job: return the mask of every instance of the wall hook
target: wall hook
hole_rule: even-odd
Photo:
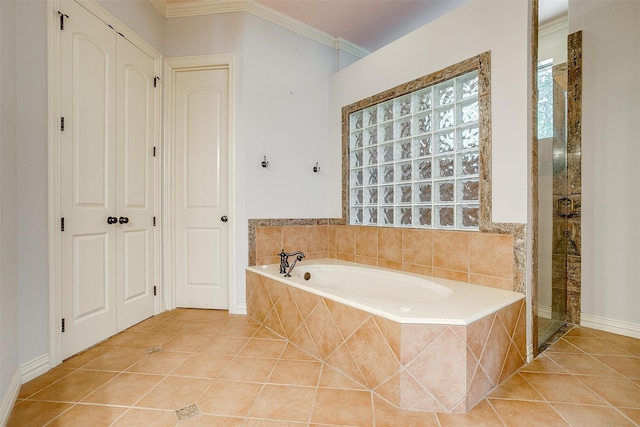
[[[313,171],[314,173],[318,173],[320,172],[320,168],[318,163],[317,161],[314,167],[313,166]]]
[[[264,155],[264,159],[261,163],[261,165],[263,168],[267,168],[269,164],[268,160],[267,162],[267,157],[265,156]]]

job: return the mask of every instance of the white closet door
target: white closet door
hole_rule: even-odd
[[[228,144],[228,69],[224,68],[185,69],[176,73],[174,84],[174,112],[175,194],[175,264],[176,306],[181,307],[228,309],[228,225],[221,218],[227,214],[228,187],[227,170]]]
[[[61,311],[65,329],[61,336],[62,358],[69,357],[154,314],[154,231],[155,159],[153,155],[155,120],[154,107],[158,90],[153,88],[154,60],[74,1],[61,1],[61,12],[65,14],[64,28],[61,32],[61,111],[65,121],[60,140],[60,210],[65,223],[61,235]]]
[[[61,310],[64,326],[61,343],[63,359],[70,356],[116,333],[116,224],[107,224],[107,218],[116,214],[115,197],[115,178],[112,166],[115,160],[116,36],[114,31],[74,2],[62,2],[62,11],[70,17],[64,20],[65,28],[61,33],[61,111],[64,118],[64,129],[60,135],[60,189],[61,215],[64,219],[64,229],[61,233]]]
[[[158,89],[154,89],[154,60],[122,37],[118,36],[117,43],[118,56],[117,133],[115,172],[116,180],[116,210],[119,221],[117,227],[117,330],[120,331],[153,315],[154,311],[154,228],[153,222],[154,212],[154,159],[153,155],[155,122],[154,113],[154,101]]]

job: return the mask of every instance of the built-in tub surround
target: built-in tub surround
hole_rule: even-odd
[[[249,315],[310,354],[337,369],[397,407],[408,410],[450,412],[466,412],[525,362],[525,303],[521,294],[461,283],[449,284],[448,280],[433,279],[435,301],[425,301],[423,307],[450,306],[432,317],[415,315],[422,310],[412,303],[413,313],[399,310],[394,315],[378,308],[369,309],[370,302],[357,297],[345,299],[352,290],[337,296],[330,296],[328,288],[315,289],[304,279],[305,265],[314,264],[316,269],[309,268],[312,277],[328,264],[352,264],[334,260],[312,261],[306,260],[297,267],[298,274],[285,280],[278,273],[278,265],[249,267],[247,271],[247,310]],[[464,289],[499,294],[499,301],[452,315],[455,305],[464,306],[464,299],[479,301],[484,297],[464,295]],[[387,271],[370,267],[373,274],[384,275]]]
[[[249,265],[273,264],[279,261],[278,254],[283,248],[288,251],[300,250],[306,254],[305,261],[320,258],[333,258],[402,271],[484,285],[507,290],[518,290],[517,279],[522,275],[518,267],[517,237],[511,234],[485,233],[458,231],[354,226],[333,224],[331,220],[250,220]]]

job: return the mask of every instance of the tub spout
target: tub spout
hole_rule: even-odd
[[[297,262],[302,260],[305,256],[301,251],[299,251],[291,254],[289,255],[296,255],[296,257],[292,264],[291,265],[288,271],[284,276],[285,277],[291,277],[291,274],[290,274],[293,270]]]
[[[303,252],[299,251],[291,253],[286,253],[283,248],[282,251],[278,254],[280,257],[280,273],[286,275],[283,277],[291,277],[290,273],[294,268],[297,262],[302,260],[305,256]],[[292,256],[297,256],[290,266],[289,264],[288,258]]]

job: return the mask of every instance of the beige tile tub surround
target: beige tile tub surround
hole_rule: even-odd
[[[401,324],[298,289],[247,270],[247,307],[248,315],[301,349],[352,379],[399,409],[416,411],[467,412],[494,388],[525,363],[525,302],[521,300],[466,326],[411,324]]]
[[[279,262],[278,254],[283,247],[287,252],[302,250],[306,255],[305,262],[320,258],[334,258],[397,270],[479,284],[507,290],[514,290],[514,235],[457,231],[351,226],[345,225],[311,224],[289,226],[275,225],[255,227],[255,241],[250,247],[254,254],[250,259],[250,265],[274,264]]]

